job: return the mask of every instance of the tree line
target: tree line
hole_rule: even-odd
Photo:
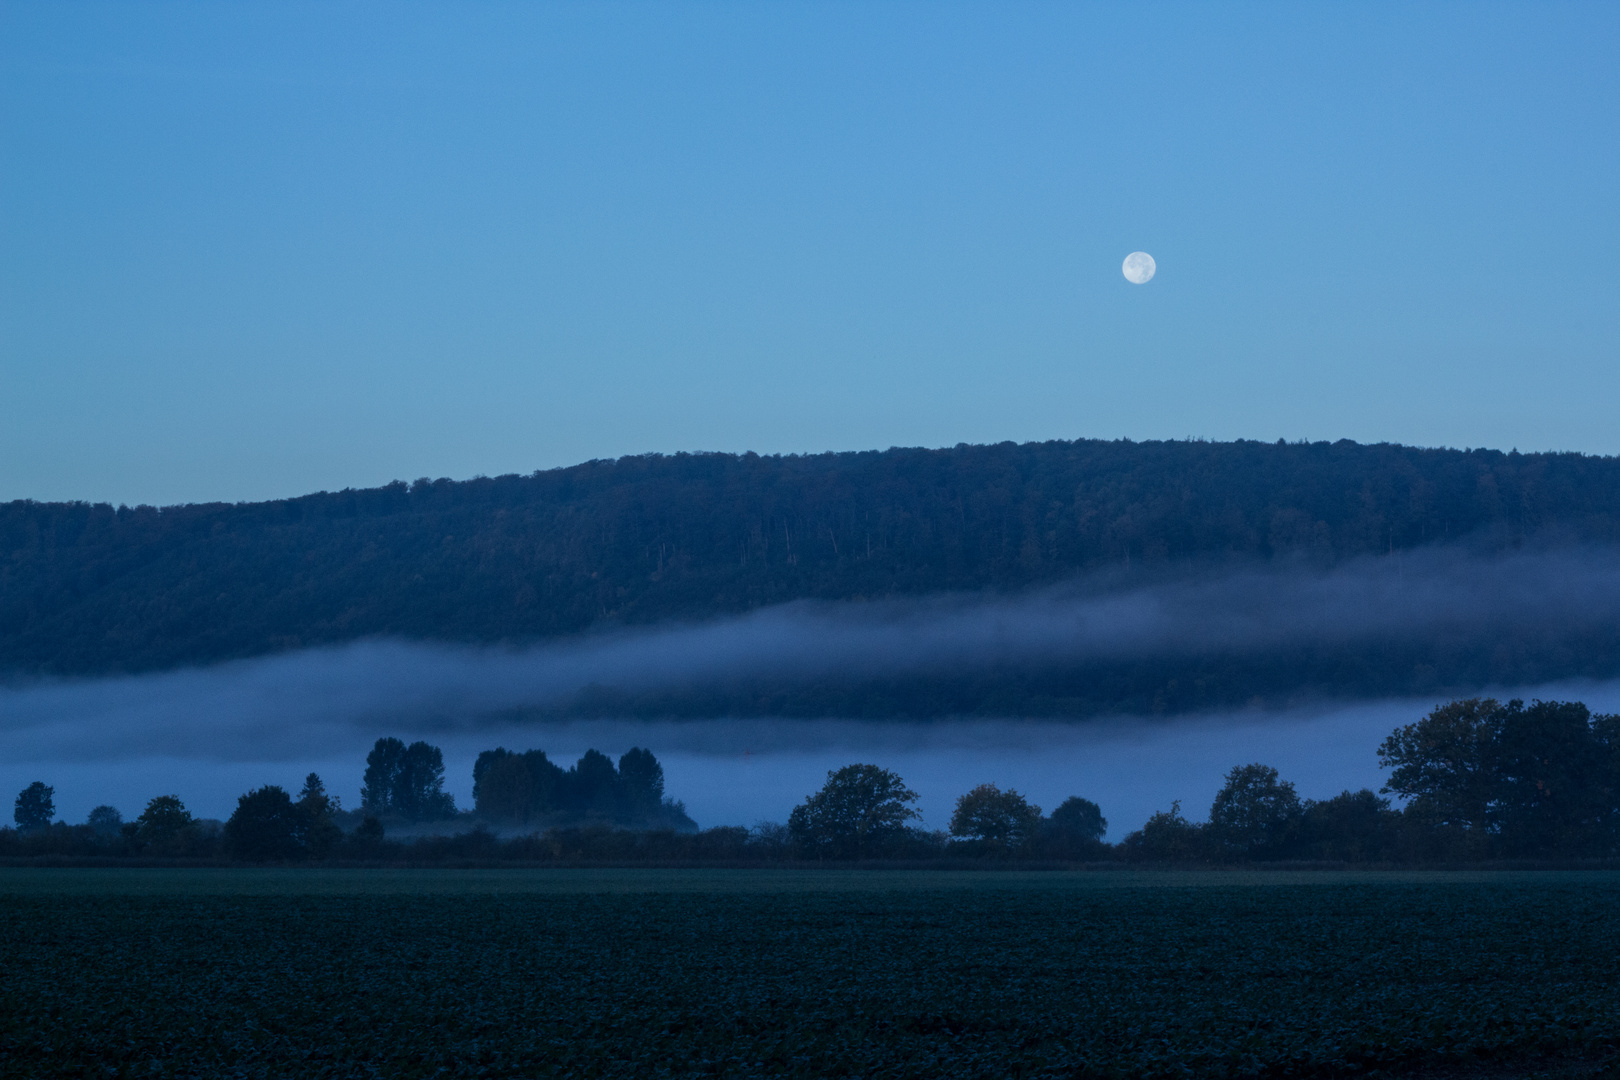
[[[442,753],[426,743],[379,738],[368,758],[361,810],[347,814],[312,773],[296,798],[276,785],[247,792],[224,824],[196,822],[176,796],[159,796],[134,822],[124,823],[114,807],[98,806],[80,827],[52,822],[54,789],[37,781],[16,797],[13,830],[0,830],[0,855],[78,855],[210,858],[287,862],[326,859],[370,861],[737,862],[981,859],[1087,862],[1241,864],[1289,861],[1415,864],[1501,860],[1599,860],[1620,857],[1620,714],[1594,714],[1580,701],[1454,700],[1388,735],[1377,751],[1389,778],[1379,794],[1367,788],[1322,800],[1305,799],[1271,767],[1255,762],[1230,769],[1203,822],[1189,820],[1176,802],[1112,845],[1100,806],[1072,795],[1047,814],[1016,791],[984,783],[959,796],[945,831],[918,826],[917,795],[896,772],[869,763],[831,770],[824,785],[794,808],[786,823],[698,830],[680,803],[665,796],[662,766],[650,751],[634,747],[615,763],[594,749],[565,771],[540,751],[487,750],[476,759],[474,809],[462,814],[443,790]],[[459,833],[389,840],[391,829],[459,818]]]
[[[230,818],[222,823],[193,817],[177,794],[154,797],[136,820],[126,823],[115,806],[97,805],[82,826],[55,821],[55,788],[37,780],[18,794],[14,806],[15,830],[0,830],[0,855],[19,853],[152,858],[220,858],[280,862],[378,857],[386,834],[425,825],[469,831],[483,829],[546,831],[564,829],[698,831],[681,802],[665,797],[663,767],[652,752],[636,746],[614,761],[593,748],[565,771],[539,749],[516,754],[501,747],[478,754],[474,770],[474,808],[462,812],[444,786],[443,750],[426,742],[386,737],[377,739],[367,757],[359,808],[345,812],[338,797],[329,794],[319,775],[310,772],[296,798],[280,785],[267,785],[242,794]]]

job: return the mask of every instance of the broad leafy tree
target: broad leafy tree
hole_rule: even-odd
[[[1527,706],[1515,699],[1498,710],[1495,726],[1494,767],[1496,788],[1493,815],[1504,853],[1516,857],[1597,855],[1611,853],[1615,836],[1615,815],[1620,806],[1613,754],[1587,707],[1579,702],[1536,701]]]
[[[1061,835],[1069,835],[1091,841],[1100,841],[1107,831],[1107,821],[1096,802],[1077,796],[1071,796],[1063,801],[1049,816],[1047,820],[1052,832]]]
[[[1321,801],[1308,800],[1304,804],[1299,837],[1299,854],[1307,858],[1348,862],[1378,861],[1394,855],[1401,818],[1388,801],[1367,788],[1352,792],[1347,790],[1330,799]]]
[[[1378,750],[1381,764],[1392,771],[1385,789],[1408,799],[1404,815],[1418,829],[1449,840],[1450,853],[1477,856],[1499,854],[1514,857],[1576,857],[1614,854],[1620,835],[1620,717],[1594,714],[1578,702],[1474,699],[1453,701],[1393,733]]]
[[[480,760],[479,764],[485,766],[475,785],[475,807],[479,814],[490,820],[520,824],[525,823],[543,810],[534,779],[524,755],[503,752],[491,761]]]
[[[408,745],[402,758],[395,791],[395,807],[410,820],[435,820],[451,816],[456,812],[452,795],[443,791],[444,771],[442,750],[421,741]]]
[[[565,808],[567,773],[550,760],[544,751],[536,749],[518,753],[499,748],[480,753],[475,763],[473,794],[475,807],[479,814],[493,821],[526,823],[548,813]]]
[[[139,841],[158,849],[173,848],[182,845],[193,829],[195,821],[178,796],[174,795],[156,796],[149,801],[144,811],[136,820],[136,836]]]
[[[991,853],[1006,855],[1026,851],[1034,842],[1041,820],[1041,810],[1012,788],[1004,791],[994,784],[981,784],[959,797],[949,824],[950,835],[956,839],[972,842]]]
[[[868,764],[853,764],[828,773],[826,785],[793,810],[787,826],[796,844],[813,856],[841,858],[867,857],[885,853],[906,835],[908,822],[921,816],[912,806],[918,797],[895,772]]]
[[[1495,772],[1496,739],[1500,723],[1500,704],[1494,699],[1470,698],[1439,706],[1419,721],[1398,729],[1385,739],[1378,751],[1379,765],[1392,771],[1383,790],[1407,798],[1406,815],[1422,824],[1483,838],[1493,827],[1491,805],[1498,793]]]
[[[1107,846],[1101,841],[1107,830],[1107,821],[1096,802],[1077,796],[1071,796],[1063,801],[1040,825],[1039,845],[1042,853],[1054,857],[1070,859],[1096,859],[1106,856]]]
[[[1266,857],[1281,854],[1295,836],[1302,811],[1301,803],[1292,783],[1280,780],[1275,768],[1256,763],[1232,768],[1229,772],[1211,807],[1208,828],[1210,837],[1233,854],[1244,857]]]
[[[88,826],[99,836],[111,836],[116,835],[122,830],[123,820],[121,813],[114,806],[103,804],[96,807],[90,811],[87,821]]]
[[[249,792],[239,797],[238,806],[225,825],[225,837],[230,851],[234,857],[249,861],[288,861],[301,858],[306,851],[300,841],[303,819],[287,792],[279,786],[269,785]]]

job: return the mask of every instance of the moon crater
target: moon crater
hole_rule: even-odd
[[[1152,256],[1145,252],[1137,251],[1128,255],[1124,260],[1122,269],[1123,275],[1129,282],[1139,285],[1144,284],[1151,280],[1156,272],[1156,263]]]

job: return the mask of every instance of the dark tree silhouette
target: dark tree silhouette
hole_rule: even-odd
[[[811,856],[841,858],[866,857],[885,853],[907,834],[907,823],[921,816],[911,805],[918,799],[917,793],[907,788],[898,774],[874,765],[856,763],[828,773],[827,784],[792,811],[787,825],[794,841]]]
[[[664,770],[651,751],[640,748],[633,748],[620,757],[618,771],[624,804],[627,811],[633,815],[644,816],[655,814],[664,801]]]
[[[1008,855],[1025,851],[1033,844],[1041,821],[1041,810],[1013,789],[1003,791],[994,784],[981,784],[959,797],[949,824],[950,836],[972,842],[987,852]]]
[[[1594,717],[1582,702],[1536,701],[1527,706],[1517,699],[1498,709],[1495,726],[1494,767],[1496,787],[1493,814],[1504,854],[1516,857],[1549,857],[1606,854],[1615,848],[1617,816],[1620,811],[1620,772],[1617,768],[1616,717]]]
[[[518,754],[498,749],[481,753],[475,767],[474,797],[476,810],[487,819],[523,824],[552,809],[555,803],[556,778],[562,771],[553,766],[541,750]]]
[[[236,858],[251,861],[290,861],[302,857],[306,852],[298,837],[304,821],[285,789],[271,784],[239,796],[238,806],[225,825],[225,836],[229,850]]]
[[[317,773],[308,774],[294,806],[297,816],[296,840],[304,853],[313,857],[325,856],[342,838],[342,830],[334,820],[341,807],[338,798],[328,795]]]
[[[618,769],[605,754],[591,748],[566,772],[550,761],[544,751],[532,750],[520,754],[501,748],[480,753],[474,765],[474,796],[477,812],[488,820],[504,824],[578,824],[588,820],[641,828],[669,828],[684,831],[695,827],[679,803],[664,799],[663,768],[651,751],[635,747],[621,757]]]
[[[1292,783],[1280,781],[1275,768],[1256,763],[1232,768],[1211,807],[1208,829],[1209,837],[1233,854],[1243,857],[1265,857],[1281,854],[1295,837],[1303,807]]]
[[[1093,842],[1100,841],[1107,831],[1107,820],[1103,816],[1100,807],[1095,802],[1076,796],[1071,796],[1053,810],[1048,819],[1050,831],[1056,835],[1068,836]]]
[[[1096,803],[1077,796],[1071,796],[1063,801],[1049,816],[1041,821],[1038,832],[1038,848],[1043,855],[1054,858],[1096,860],[1107,858],[1112,850],[1101,840],[1107,830],[1107,821]]]
[[[1127,835],[1120,846],[1126,858],[1136,861],[1163,862],[1185,862],[1206,859],[1210,854],[1204,827],[1186,820],[1180,809],[1180,801],[1176,800],[1169,811],[1154,812],[1141,829]]]
[[[1494,760],[1500,704],[1493,699],[1460,699],[1438,707],[1419,721],[1396,730],[1379,746],[1378,755],[1381,766],[1392,770],[1384,789],[1409,799],[1405,812],[1408,817],[1425,825],[1470,836],[1479,849],[1492,826],[1490,807],[1496,795]]]
[[[568,772],[567,787],[569,791],[568,802],[577,811],[611,817],[617,809],[618,795],[618,775],[611,759],[598,751],[590,748]]]
[[[1403,817],[1429,834],[1428,849],[1467,856],[1556,857],[1608,855],[1620,844],[1620,715],[1593,715],[1583,703],[1480,699],[1474,698],[1441,705],[1417,723],[1398,729],[1379,747],[1380,762],[1392,771],[1385,789],[1409,799]]]
[[[123,819],[121,813],[113,806],[102,804],[92,809],[88,815],[87,824],[99,836],[113,836],[119,833],[123,825]]]
[[[377,739],[367,758],[361,795],[363,809],[376,814],[398,809],[396,802],[401,770],[406,748],[401,740],[391,737]]]
[[[1388,800],[1366,788],[1355,792],[1346,791],[1326,801],[1305,801],[1300,829],[1300,854],[1305,858],[1351,862],[1379,861],[1394,854],[1400,822],[1400,814],[1392,809]]]
[[[136,820],[136,836],[139,841],[156,849],[170,849],[181,845],[194,827],[194,819],[177,795],[166,795],[152,798],[143,812]]]
[[[442,750],[418,740],[406,747],[400,761],[393,800],[394,808],[412,821],[435,820],[451,816],[456,812],[452,796],[443,791],[444,771]]]
[[[14,821],[20,830],[31,831],[42,829],[50,825],[55,812],[53,797],[55,788],[36,780],[30,784],[16,797],[14,808]]]
[[[368,756],[362,791],[362,808],[374,814],[394,813],[410,821],[436,820],[453,815],[455,811],[453,797],[443,791],[444,768],[442,751],[422,741],[406,745],[398,738],[378,738]]]

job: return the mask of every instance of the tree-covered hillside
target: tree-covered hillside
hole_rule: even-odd
[[[520,476],[402,483],[260,503],[140,507],[22,501],[0,506],[0,672],[64,674],[148,670],[380,635],[468,642],[528,641],[601,626],[729,614],[796,598],[875,598],[952,590],[1019,589],[1102,567],[1304,554],[1323,563],[1484,533],[1506,543],[1551,529],[1599,543],[1620,543],[1620,458],[1421,449],[1390,445],[1078,441],[779,457],[718,454],[631,457]]]

